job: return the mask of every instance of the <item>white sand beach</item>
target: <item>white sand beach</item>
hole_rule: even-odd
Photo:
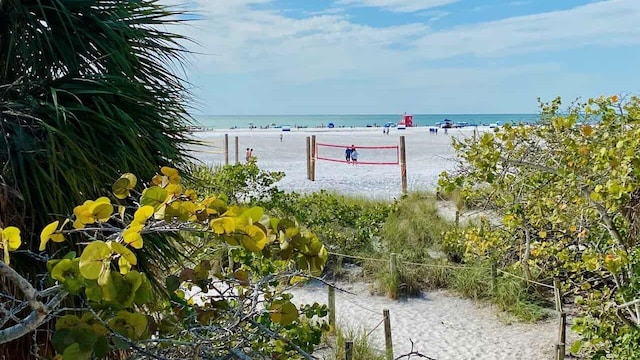
[[[486,359],[523,360],[553,359],[558,326],[555,317],[550,320],[534,324],[511,323],[505,320],[508,316],[490,305],[460,298],[446,291],[427,292],[421,297],[395,301],[379,296],[370,296],[367,283],[340,284],[356,295],[337,292],[336,306],[338,322],[354,330],[362,329],[368,332],[376,327],[382,318],[382,309],[390,309],[395,357],[411,351],[410,338],[415,342],[415,350],[438,360]],[[316,182],[306,180],[306,136],[316,135],[318,142],[340,145],[371,146],[398,145],[400,134],[405,136],[409,190],[435,190],[439,172],[455,167],[456,161],[451,144],[451,137],[473,136],[474,128],[449,129],[447,136],[441,128],[437,135],[431,134],[426,126],[403,130],[391,129],[390,135],[384,135],[381,128],[337,129],[293,129],[290,133],[274,129],[235,130],[195,133],[197,137],[221,146],[225,133],[229,134],[230,161],[235,162],[235,135],[239,138],[240,161],[244,161],[245,149],[251,147],[261,169],[284,171],[287,177],[277,185],[283,190],[309,192],[324,189],[346,194],[383,199],[391,199],[401,194],[400,166],[396,165],[373,166],[367,165],[352,166],[344,163],[317,161]],[[294,289],[295,301],[303,303],[327,302],[326,287],[308,286]],[[225,157],[221,154],[195,153],[196,157],[209,164],[223,164]],[[373,343],[380,349],[384,349],[383,327],[381,326],[371,333]],[[367,157],[385,160],[390,153],[362,150],[359,158],[364,161]],[[343,148],[336,148],[334,155],[341,159],[345,156]],[[493,131],[487,127],[479,127],[478,132]]]
[[[239,139],[239,160],[244,161],[246,148],[252,148],[261,169],[286,172],[286,176],[278,185],[281,189],[302,192],[310,192],[322,189],[336,191],[340,193],[383,199],[398,197],[401,193],[400,165],[371,165],[351,166],[347,164],[319,160],[316,164],[316,182],[306,180],[306,136],[316,135],[317,142],[348,146],[389,146],[398,145],[400,136],[405,135],[406,147],[408,190],[435,190],[438,174],[444,170],[453,168],[455,161],[450,137],[472,136],[474,128],[449,129],[448,135],[444,135],[444,129],[440,129],[437,135],[430,134],[427,126],[400,130],[392,128],[389,135],[384,135],[381,128],[357,128],[323,129],[315,128],[293,129],[289,132],[283,132],[278,129],[243,129],[196,133],[197,137],[213,143],[220,152],[225,133],[229,135],[230,162],[235,162],[235,136]],[[382,161],[395,160],[395,150],[377,150],[359,149],[360,161]],[[208,164],[224,164],[224,155],[201,153],[195,156]],[[344,159],[344,149],[320,148],[320,155],[327,155],[340,160]],[[490,131],[489,127],[480,127],[477,131]],[[284,137],[280,143],[280,134]]]

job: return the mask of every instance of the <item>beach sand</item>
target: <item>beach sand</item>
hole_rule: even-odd
[[[507,320],[509,316],[490,305],[461,298],[445,291],[426,292],[422,297],[394,301],[380,296],[370,296],[367,283],[339,284],[356,295],[336,292],[337,321],[343,326],[356,330],[371,331],[371,341],[379,350],[384,350],[383,326],[376,327],[382,319],[382,309],[390,309],[395,357],[405,354],[411,350],[410,338],[415,342],[414,350],[438,360],[487,359],[521,359],[526,360],[553,359],[558,327],[555,314],[550,320],[533,324],[523,324]],[[310,192],[322,189],[353,195],[382,199],[397,198],[401,193],[400,166],[353,166],[342,163],[318,161],[315,182],[306,180],[306,136],[316,135],[317,142],[341,145],[372,146],[398,145],[400,135],[404,135],[406,140],[407,171],[409,190],[435,190],[439,173],[455,167],[456,162],[450,138],[473,136],[474,128],[450,129],[447,136],[441,128],[436,135],[430,134],[427,127],[402,130],[392,129],[390,135],[384,135],[381,128],[337,129],[292,129],[291,133],[274,130],[236,130],[196,133],[197,137],[221,147],[225,132],[229,135],[230,161],[235,162],[235,135],[239,138],[240,161],[244,161],[245,149],[251,147],[261,169],[286,172],[286,176],[278,185],[282,190]],[[301,303],[327,303],[327,291],[325,286],[308,286],[293,289],[294,301]],[[224,163],[224,155],[218,154],[194,153],[196,157],[211,165]],[[387,159],[390,153],[361,150],[360,159]],[[454,211],[452,205],[442,208],[442,214],[451,218]],[[338,148],[333,154],[342,159],[344,149]],[[479,127],[478,132],[491,131],[488,127]],[[568,339],[576,338],[569,330]]]
[[[316,182],[306,180],[306,136],[316,135],[316,142],[347,146],[354,145],[359,149],[360,161],[396,161],[396,150],[376,150],[360,149],[359,146],[392,146],[399,145],[399,136],[405,135],[408,191],[436,189],[438,173],[454,167],[455,161],[450,137],[472,136],[474,128],[450,129],[446,136],[443,129],[439,129],[438,135],[430,135],[427,127],[399,130],[392,128],[389,135],[383,134],[382,128],[296,129],[286,132],[275,130],[248,129],[195,133],[196,137],[213,143],[220,152],[225,132],[229,137],[229,162],[235,162],[235,136],[239,141],[239,160],[244,161],[246,148],[254,148],[253,152],[261,169],[286,172],[286,176],[278,185],[282,190],[304,192],[311,192],[323,189],[351,195],[360,195],[372,198],[391,199],[401,195],[401,174],[399,165],[366,165],[352,166],[347,164],[319,160],[316,164]],[[224,164],[224,156],[220,154],[198,153],[196,157],[208,164]],[[344,159],[344,148],[331,149],[321,146],[319,154],[342,160]],[[479,131],[490,131],[487,127],[480,127]],[[280,139],[281,133],[283,137],[282,143]]]

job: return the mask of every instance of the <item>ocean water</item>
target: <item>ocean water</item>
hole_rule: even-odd
[[[221,129],[258,127],[256,128],[276,127],[287,125],[293,128],[298,127],[326,127],[329,123],[333,123],[335,127],[353,127],[382,126],[388,122],[398,123],[403,116],[398,114],[381,114],[379,115],[250,115],[235,116],[231,115],[215,115],[195,116],[198,125],[208,128]],[[534,123],[538,121],[539,114],[413,114],[414,126],[431,126],[446,119],[451,120],[455,123],[466,122],[472,125],[488,125],[492,123]]]

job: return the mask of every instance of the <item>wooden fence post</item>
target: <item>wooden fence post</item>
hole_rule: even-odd
[[[229,135],[227,134],[225,134],[224,139],[224,151],[225,165],[229,165]]]
[[[388,308],[383,310],[384,324],[385,338],[386,356],[386,360],[393,360],[393,353],[392,336],[391,331],[390,316]]]
[[[400,136],[400,157],[401,173],[402,189],[402,193],[406,195],[407,189],[407,176],[406,159],[405,140],[405,136]]]
[[[390,273],[392,277],[392,284],[393,288],[391,293],[389,294],[393,294],[392,298],[397,299],[399,295],[399,274],[397,260],[397,254],[395,253],[391,253],[390,256]]]
[[[563,313],[562,300],[560,285],[560,281],[558,279],[554,279],[553,283],[554,289],[554,295],[556,306],[556,311],[559,313]]]
[[[557,349],[557,360],[564,360],[566,355],[566,313],[562,311],[559,315],[559,335]]]
[[[312,135],[311,138],[311,170],[310,172],[311,176],[310,180],[315,182],[316,162],[317,153],[316,144],[316,135]]]
[[[307,169],[307,179],[311,181],[311,139],[308,135],[306,138],[306,151]]]
[[[335,324],[336,320],[335,305],[335,287],[330,285],[328,291],[328,297],[329,317],[330,333],[335,333]]]
[[[346,341],[345,344],[345,360],[352,360],[353,352],[353,341]]]
[[[237,136],[235,136],[235,164],[238,165],[239,163],[239,137]]]

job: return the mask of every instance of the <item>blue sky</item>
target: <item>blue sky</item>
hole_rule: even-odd
[[[185,45],[195,53],[186,69],[196,100],[194,114],[387,114],[407,112],[418,113],[531,113],[537,111],[537,97],[548,100],[560,95],[569,103],[572,99],[615,94],[640,93],[640,0],[588,1],[584,0],[243,0],[160,0],[166,4],[180,6],[197,13],[200,19],[172,29],[196,41]]]

